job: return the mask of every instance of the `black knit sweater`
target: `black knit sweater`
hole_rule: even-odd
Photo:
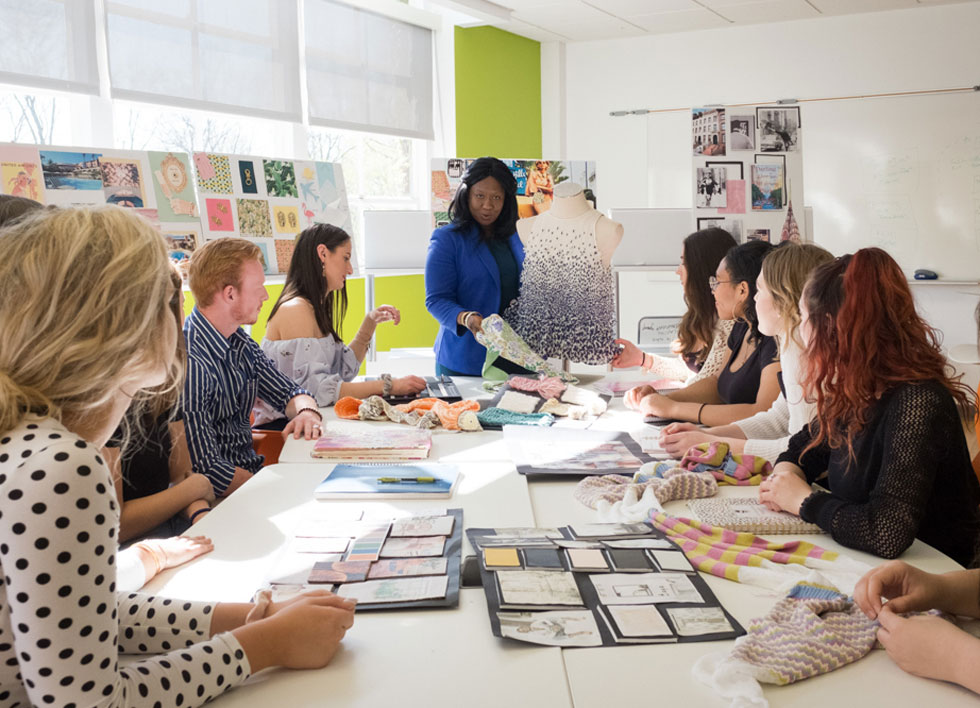
[[[777,460],[798,464],[811,484],[827,471],[827,478],[820,483],[831,492],[815,491],[801,505],[800,516],[827,531],[838,543],[886,558],[896,558],[918,538],[964,565],[970,565],[976,556],[980,527],[980,486],[974,474],[957,408],[948,390],[936,381],[900,384],[886,392],[874,405],[865,428],[854,438],[855,459],[849,467],[846,445],[835,450],[824,444],[800,456],[812,438],[808,426],[791,438],[788,449]]]

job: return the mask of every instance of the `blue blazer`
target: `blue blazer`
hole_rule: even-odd
[[[497,264],[487,245],[480,240],[478,228],[474,223],[468,228],[450,224],[436,229],[430,238],[425,269],[426,308],[440,324],[434,348],[437,363],[460,373],[481,376],[487,350],[478,343],[469,330],[456,324],[456,319],[462,311],[476,311],[484,317],[499,312],[501,293],[500,275]],[[520,272],[523,266],[524,250],[517,233],[510,235],[509,242]]]

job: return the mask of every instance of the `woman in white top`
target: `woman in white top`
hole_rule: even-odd
[[[262,348],[284,374],[312,393],[320,406],[328,406],[345,396],[363,398],[372,395],[415,395],[426,387],[425,379],[417,376],[394,378],[384,374],[380,380],[353,383],[378,324],[387,321],[400,322],[400,311],[389,305],[382,305],[367,314],[350,345],[345,345],[338,332],[347,308],[346,277],[352,274],[350,236],[340,228],[327,224],[317,224],[305,230],[298,236],[284,287],[270,315]],[[278,412],[261,403],[256,408],[256,425],[281,417]]]
[[[834,259],[829,252],[816,245],[785,242],[767,255],[758,278],[755,299],[760,332],[776,338],[779,344],[781,369],[780,378],[781,393],[769,409],[728,425],[702,429],[690,423],[677,423],[666,426],[661,437],[661,446],[675,457],[681,458],[692,445],[715,440],[727,442],[733,452],[742,452],[763,457],[772,462],[786,449],[790,437],[810,421],[815,405],[803,396],[799,374],[803,349],[798,330],[800,320],[799,301],[807,278],[816,267]]]
[[[110,206],[91,209],[44,210],[0,230],[0,459],[0,695],[1,705],[199,706],[271,665],[310,669],[328,664],[353,619],[353,605],[326,592],[309,593],[293,603],[225,603],[183,602],[116,591],[119,515],[111,474],[99,452],[136,398],[137,414],[146,389],[179,388],[182,371],[175,358],[176,324],[167,305],[174,293],[164,240],[146,221],[130,210]],[[146,655],[122,668],[118,657],[124,653]]]
[[[685,386],[707,377],[717,375],[725,365],[727,358],[727,343],[734,321],[719,319],[709,280],[728,251],[738,244],[730,234],[721,228],[709,228],[691,234],[685,238],[679,263],[676,273],[679,277],[688,309],[682,317],[678,330],[678,339],[675,343],[676,357],[667,357],[645,353],[630,341],[623,339],[615,340],[624,348],[611,364],[616,368],[626,368],[640,366],[657,378],[681,381]]]

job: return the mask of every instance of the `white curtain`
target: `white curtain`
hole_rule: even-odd
[[[309,119],[312,124],[433,140],[433,32],[429,29],[328,0],[304,0],[304,16]]]
[[[0,0],[0,82],[42,88],[98,94],[99,86],[96,52],[94,6],[93,2],[80,0]]]
[[[112,97],[193,108],[223,110],[241,114],[299,122],[303,119],[300,105],[297,12],[296,0],[106,0],[106,24]]]

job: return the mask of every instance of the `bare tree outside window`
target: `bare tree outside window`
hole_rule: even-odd
[[[56,122],[61,101],[53,96],[10,93],[0,95],[0,141],[41,144],[52,144],[54,140]]]

